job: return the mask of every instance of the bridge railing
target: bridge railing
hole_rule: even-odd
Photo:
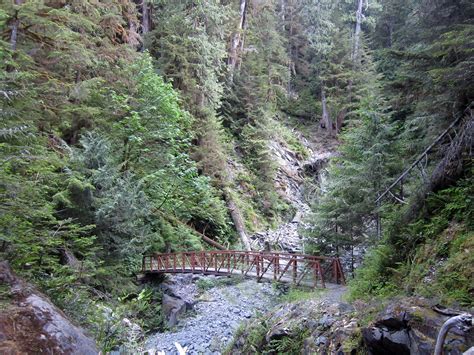
[[[339,258],[286,253],[237,251],[230,250],[220,251],[200,251],[158,254],[147,255],[143,257],[142,272],[147,273],[195,273],[219,275],[241,274],[245,276],[254,276],[260,281],[262,278],[315,287],[320,286],[325,287],[326,282],[341,284],[346,282]]]

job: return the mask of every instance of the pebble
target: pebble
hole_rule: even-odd
[[[232,340],[235,333],[241,323],[255,316],[256,312],[264,312],[276,305],[279,292],[269,283],[257,283],[254,279],[242,281],[234,285],[217,287],[205,291],[200,299],[213,301],[198,301],[194,307],[194,314],[186,318],[180,319],[176,329],[153,335],[147,341],[147,348],[165,351],[167,355],[174,355],[179,353],[173,343],[178,342],[181,346],[188,346],[188,354],[220,354]]]

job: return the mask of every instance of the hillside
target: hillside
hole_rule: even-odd
[[[345,301],[357,310],[358,301],[369,307],[371,320],[352,314],[361,329],[377,318],[377,311],[400,298],[426,308],[435,304],[472,315],[474,306],[473,159],[474,111],[474,5],[468,0],[109,0],[3,0],[0,9],[0,101],[0,258],[21,285],[30,285],[83,336],[93,338],[102,353],[120,350],[139,353],[149,335],[170,331],[162,279],[143,283],[141,276],[143,255],[220,249],[227,250],[300,253],[340,258],[349,284]],[[13,319],[21,312],[21,298],[6,280],[0,286],[0,346],[12,340],[4,329],[14,329]],[[254,351],[271,351],[273,345],[261,343]],[[307,306],[319,304],[317,291]],[[301,333],[293,346],[303,349]],[[284,308],[285,297],[274,301]],[[249,324],[260,318],[252,314]],[[368,344],[359,342],[358,352]],[[240,343],[240,351],[251,346]]]

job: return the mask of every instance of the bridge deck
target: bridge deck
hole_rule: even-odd
[[[146,273],[187,273],[221,275],[237,274],[246,276],[255,277],[259,280],[264,279],[291,283],[313,287],[326,287],[326,282],[345,284],[344,274],[339,259],[335,258],[296,254],[265,252],[233,251],[202,251],[198,252],[186,252],[148,255],[143,258],[142,272]]]

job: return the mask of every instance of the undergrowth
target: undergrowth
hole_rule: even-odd
[[[201,278],[197,280],[196,284],[199,291],[202,292],[216,287],[229,286],[234,285],[240,283],[244,279],[242,276],[238,275],[231,275],[233,276],[225,277],[220,277],[212,279],[210,278]]]
[[[471,282],[474,278],[474,209],[473,205],[474,187],[470,178],[465,178],[456,185],[428,196],[423,209],[413,221],[406,225],[401,225],[402,211],[390,223],[398,227],[387,228],[384,238],[384,242],[372,250],[361,268],[357,270],[355,279],[350,282],[350,299],[388,298],[399,294],[406,295],[415,295],[438,299],[442,304],[469,307],[474,305],[474,286]]]
[[[280,297],[280,301],[284,303],[290,303],[302,301],[320,297],[326,290],[320,289],[306,289],[294,287],[290,287],[289,289],[282,293]]]

